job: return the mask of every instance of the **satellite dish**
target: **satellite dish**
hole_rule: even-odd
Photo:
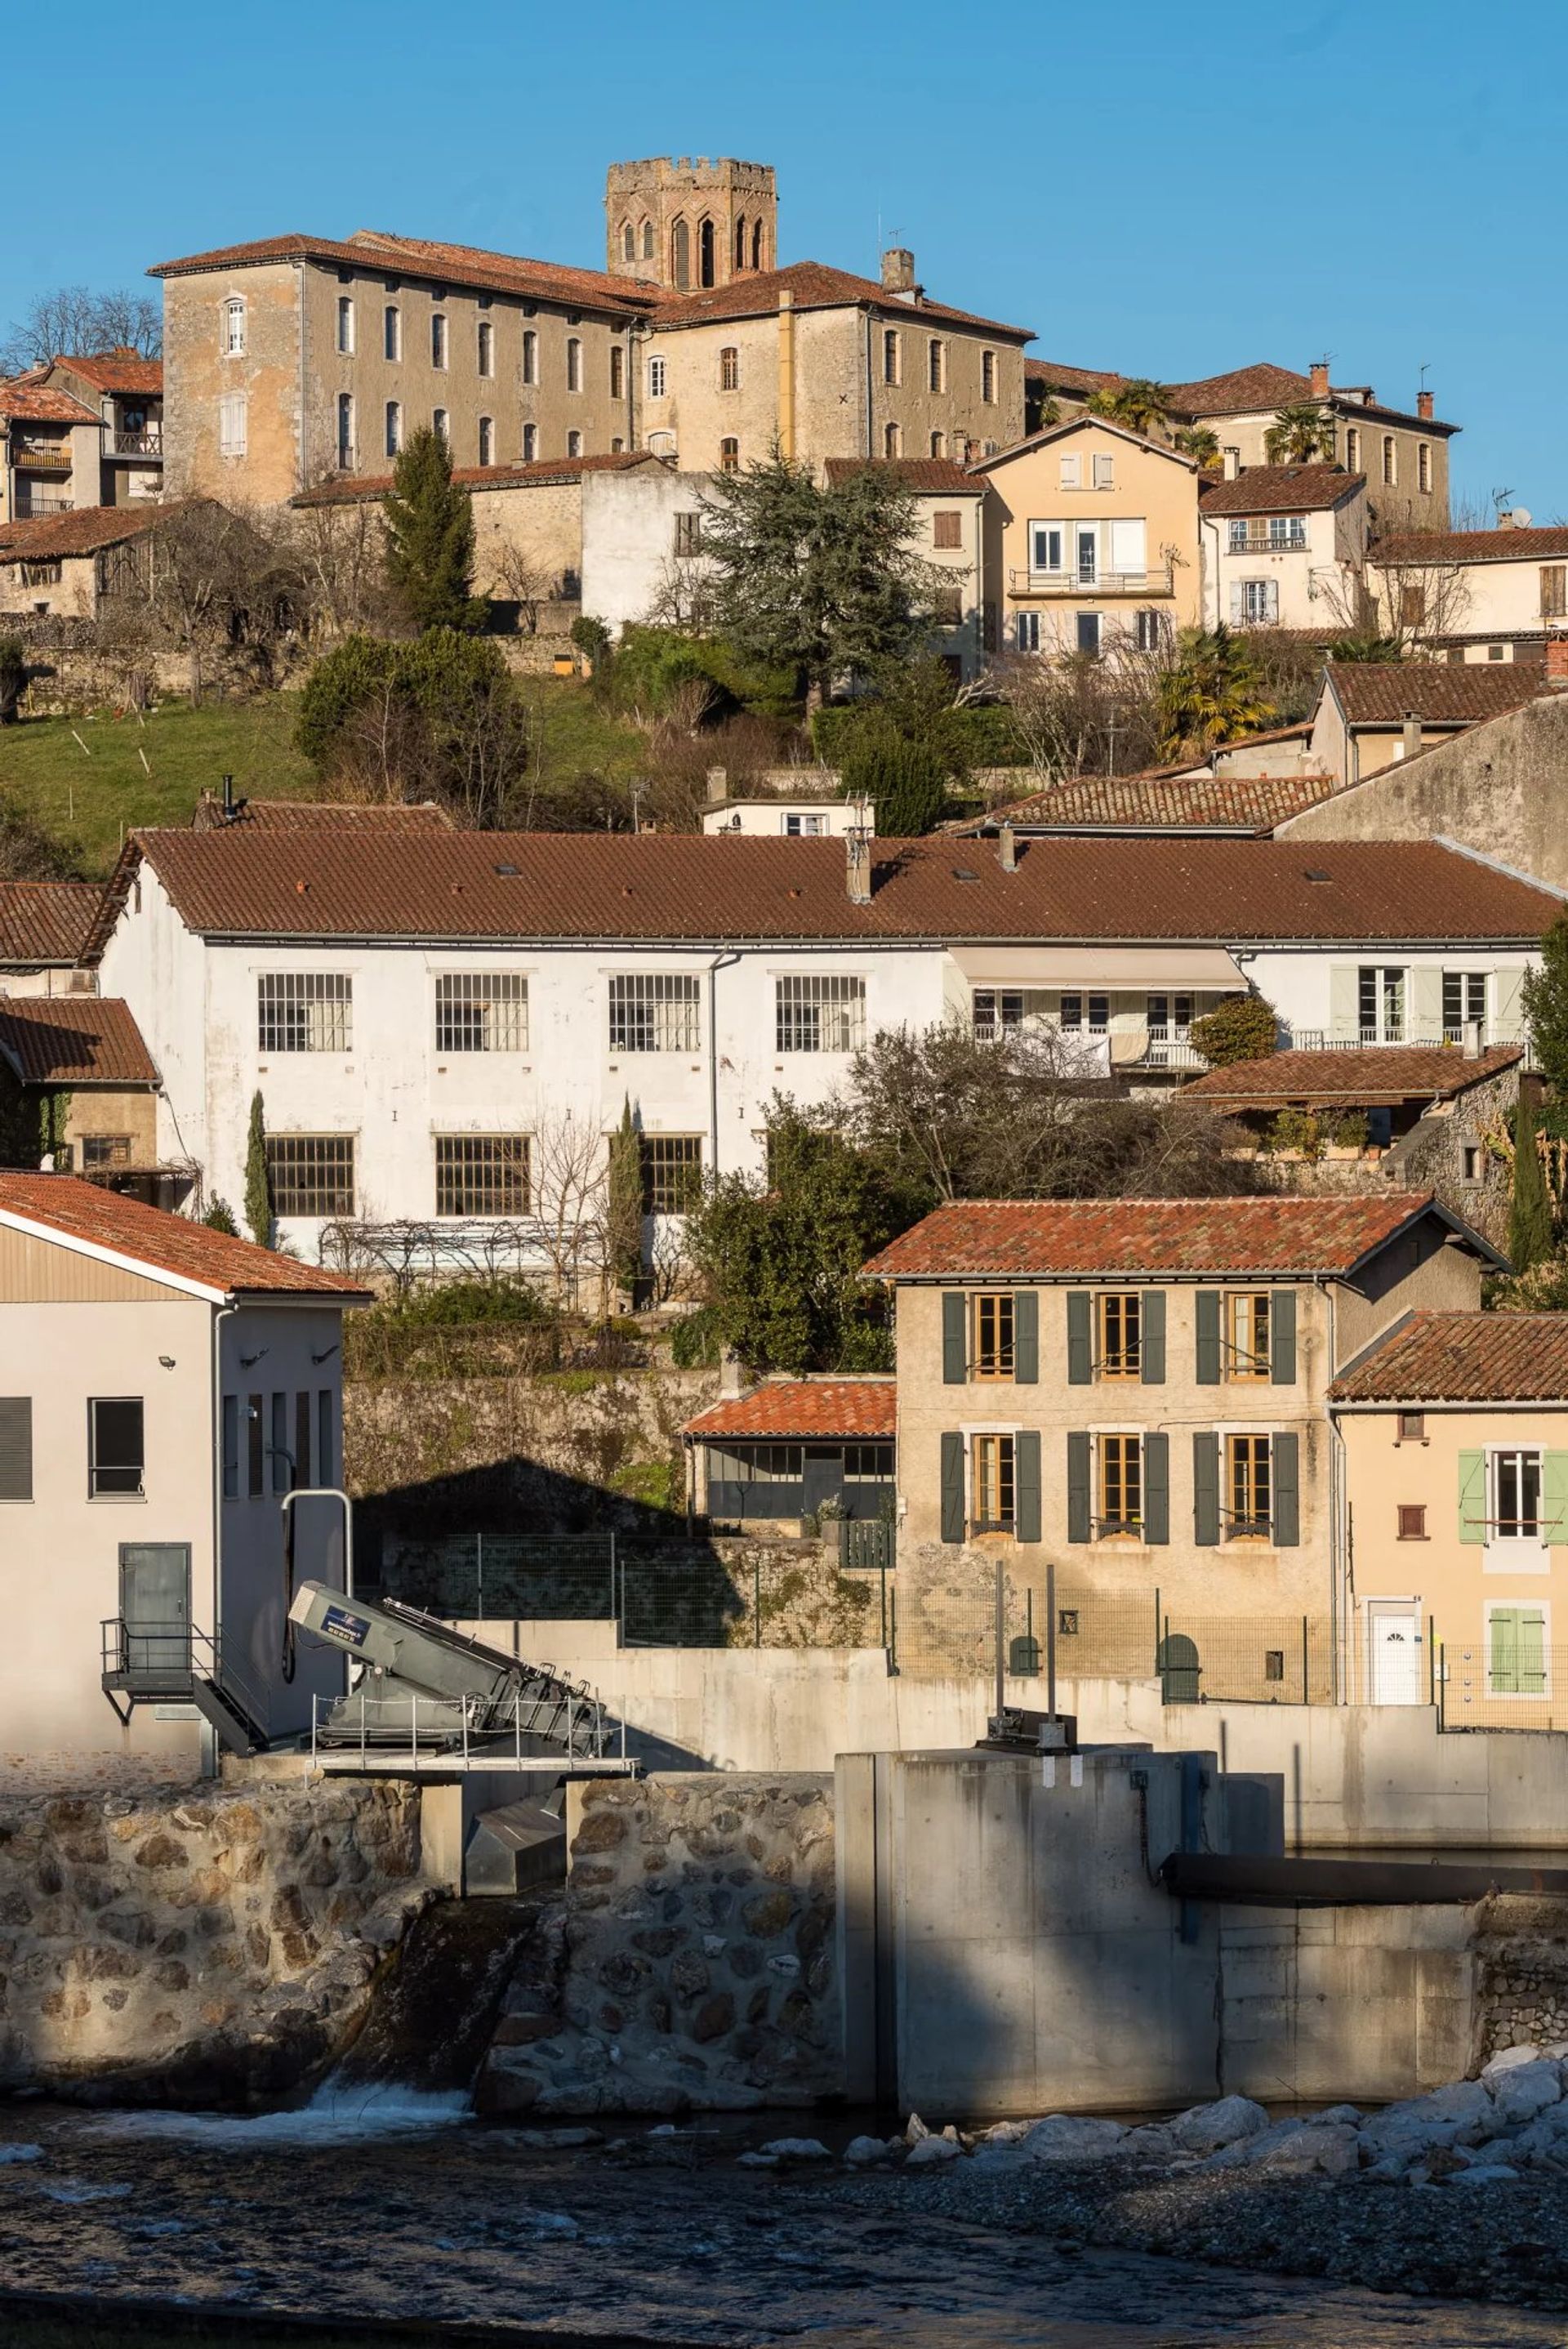
[[[1532,517],[1530,510],[1522,506],[1515,506],[1500,512],[1498,518],[1500,527],[1524,529],[1531,525]]]

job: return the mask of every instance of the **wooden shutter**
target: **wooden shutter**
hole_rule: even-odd
[[[1520,1609],[1493,1608],[1489,1619],[1489,1680],[1491,1693],[1517,1693],[1520,1684],[1519,1630]]]
[[[1200,1289],[1195,1296],[1196,1360],[1196,1382],[1206,1385],[1218,1385],[1221,1380],[1221,1295],[1219,1291]]]
[[[1160,1432],[1144,1434],[1142,1446],[1143,1537],[1150,1544],[1164,1545],[1169,1543],[1169,1439],[1166,1433]]]
[[[1289,1385],[1296,1383],[1296,1295],[1293,1289],[1280,1289],[1270,1292],[1269,1318],[1270,1321],[1271,1380],[1274,1384]]]
[[[1408,1031],[1417,1040],[1441,1041],[1444,1033],[1442,974],[1440,969],[1417,967],[1411,973],[1412,1021]]]
[[[1068,1291],[1067,1298],[1068,1331],[1068,1374],[1069,1384],[1089,1384],[1093,1379],[1092,1299],[1088,1291]]]
[[[1486,1463],[1484,1451],[1478,1450],[1460,1450],[1459,1456],[1459,1538],[1461,1544],[1483,1547],[1487,1538]]]
[[[1014,1360],[1016,1382],[1038,1383],[1038,1292],[1030,1290],[1016,1293],[1014,1299]]]
[[[1542,1535],[1547,1544],[1556,1546],[1568,1544],[1568,1452],[1549,1449],[1542,1454]]]
[[[944,1543],[955,1544],[963,1542],[965,1527],[965,1444],[962,1433],[944,1432],[940,1439],[941,1502],[941,1538]]]
[[[1331,1041],[1345,1042],[1357,1040],[1359,1035],[1359,966],[1332,966],[1329,974],[1329,1034]]]
[[[1015,1437],[1015,1531],[1018,1542],[1037,1543],[1041,1540],[1041,1439],[1037,1430],[1018,1430]]]
[[[1145,1290],[1140,1299],[1140,1345],[1141,1381],[1148,1384],[1164,1384],[1166,1378],[1166,1299],[1163,1291]]]
[[[1091,1531],[1091,1480],[1090,1439],[1088,1431],[1072,1431],[1068,1435],[1068,1538],[1072,1544],[1089,1541]]]
[[[1489,1041],[1511,1042],[1521,1040],[1524,1032],[1522,997],[1522,972],[1517,969],[1498,969],[1494,975],[1495,1018]]]
[[[1299,1547],[1299,1437],[1294,1433],[1274,1434],[1271,1443],[1271,1464],[1273,1539],[1274,1547]]]
[[[1216,1432],[1199,1430],[1192,1434],[1194,1540],[1198,1546],[1215,1546],[1219,1541],[1220,1516],[1219,1439]]]
[[[29,1502],[33,1499],[32,1449],[32,1399],[28,1397],[0,1397],[0,1500]]]
[[[1526,1606],[1518,1610],[1518,1678],[1520,1693],[1538,1695],[1543,1693],[1546,1686],[1546,1667],[1543,1610],[1538,1606]]]
[[[967,1299],[962,1291],[944,1291],[942,1300],[943,1328],[943,1380],[947,1384],[965,1384],[967,1377]]]

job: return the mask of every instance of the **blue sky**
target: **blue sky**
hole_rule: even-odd
[[[232,11],[160,0],[152,38],[126,37],[124,6],[85,0],[70,14],[72,55],[99,62],[70,78],[68,150],[81,168],[50,167],[51,116],[36,114],[0,275],[0,319],[52,285],[131,283],[151,261],[291,228],[330,235],[369,225],[602,266],[603,166],[611,160],[668,152],[727,153],[776,164],[781,191],[780,253],[874,273],[878,235],[913,246],[922,280],[940,299],[1035,327],[1042,354],[1177,379],[1267,357],[1297,367],[1327,352],[1335,376],[1409,408],[1425,362],[1439,415],[1465,425],[1454,450],[1456,495],[1484,505],[1505,488],[1540,521],[1568,518],[1568,440],[1562,429],[1568,333],[1563,274],[1568,4],[1519,0],[1501,16],[1449,0],[1211,0],[1199,10],[1128,0],[1119,7],[966,11],[911,0],[899,9],[810,0],[766,12],[752,0],[687,0],[684,6],[413,5],[403,0]]]

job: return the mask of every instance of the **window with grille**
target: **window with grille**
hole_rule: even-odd
[[[438,1052],[516,1052],[529,1048],[527,978],[516,973],[443,973],[436,979],[436,1048]]]
[[[640,1158],[643,1189],[643,1210],[645,1215],[663,1216],[689,1213],[697,1204],[701,1188],[702,1138],[695,1136],[645,1135],[640,1138]]]
[[[99,1133],[83,1136],[81,1144],[83,1173],[126,1167],[131,1164],[131,1137],[128,1134]]]
[[[648,398],[661,400],[666,395],[667,366],[664,357],[652,357],[648,362]]]
[[[1443,1026],[1445,1040],[1461,1040],[1467,1022],[1480,1022],[1484,1036],[1486,1014],[1486,974],[1482,972],[1445,970],[1442,974]]]
[[[971,1448],[971,1523],[975,1531],[1012,1530],[1016,1521],[1015,1438],[1010,1434],[983,1434],[973,1437]]]
[[[932,393],[942,393],[945,388],[945,345],[939,339],[932,338],[928,346],[928,387]]]
[[[258,981],[258,1044],[263,1052],[347,1051],[352,1042],[352,976],[339,973],[282,973],[261,975]]]
[[[1397,443],[1392,434],[1383,436],[1381,470],[1383,485],[1390,487],[1398,485],[1398,464]]]
[[[972,1377],[980,1381],[1012,1381],[1015,1376],[1015,1299],[1010,1293],[979,1295],[973,1299],[971,1330]]]
[[[987,349],[981,354],[981,394],[984,403],[995,403],[996,397],[995,355]]]
[[[894,1474],[893,1458],[894,1446],[890,1443],[846,1444],[843,1454],[843,1471],[846,1480],[892,1482]]]
[[[846,1052],[861,1049],[865,1040],[865,984],[861,978],[829,975],[796,975],[779,978],[776,989],[776,1048],[781,1052]]]
[[[730,1449],[711,1445],[707,1450],[707,1465],[710,1481],[743,1484],[799,1482],[803,1472],[803,1447],[795,1444],[759,1444]]]
[[[265,1149],[273,1211],[279,1218],[350,1216],[356,1213],[355,1138],[350,1135],[278,1134],[267,1136]]]
[[[1431,452],[1429,445],[1423,442],[1418,446],[1418,481],[1419,490],[1424,493],[1429,493],[1432,487]]]
[[[901,382],[901,336],[897,329],[885,329],[883,335],[883,382],[895,387]]]
[[[1136,1434],[1110,1434],[1099,1438],[1099,1497],[1098,1533],[1110,1537],[1136,1537],[1141,1533],[1141,1438]]]
[[[609,1049],[634,1053],[662,1051],[695,1051],[700,1048],[699,980],[695,974],[624,974],[611,977],[609,999]]]
[[[1232,1292],[1225,1297],[1227,1377],[1233,1381],[1266,1381],[1271,1377],[1270,1299],[1268,1292]]]
[[[612,344],[609,352],[609,395],[612,400],[620,401],[625,397],[625,351],[619,344]]]
[[[442,1216],[524,1216],[530,1212],[530,1152],[528,1136],[519,1134],[465,1134],[435,1136],[436,1214]]]
[[[1225,1532],[1233,1538],[1269,1539],[1271,1532],[1271,1439],[1263,1433],[1229,1436],[1226,1446],[1228,1514]]]
[[[1140,1380],[1141,1376],[1141,1299],[1137,1292],[1103,1294],[1099,1299],[1099,1374],[1104,1380]]]
[[[222,345],[226,356],[242,356],[246,347],[245,324],[245,304],[242,297],[231,297],[224,303]]]
[[[738,390],[739,382],[740,358],[738,347],[725,347],[719,353],[719,378],[721,390],[727,392]]]

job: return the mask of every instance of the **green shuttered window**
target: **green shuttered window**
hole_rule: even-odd
[[[964,1384],[967,1376],[967,1299],[962,1291],[944,1291],[942,1299],[943,1331],[943,1378],[945,1384]]]
[[[943,1433],[940,1441],[941,1511],[941,1539],[945,1544],[962,1544],[965,1532],[965,1445],[962,1433]]]
[[[1164,1384],[1166,1378],[1166,1298],[1162,1291],[1147,1290],[1141,1296],[1141,1380],[1144,1384]]]
[[[1540,1607],[1491,1608],[1489,1619],[1489,1690],[1491,1694],[1542,1695],[1547,1688],[1544,1613]]]
[[[1221,1294],[1214,1290],[1198,1290],[1195,1297],[1196,1355],[1196,1382],[1206,1385],[1218,1385],[1221,1380]]]

